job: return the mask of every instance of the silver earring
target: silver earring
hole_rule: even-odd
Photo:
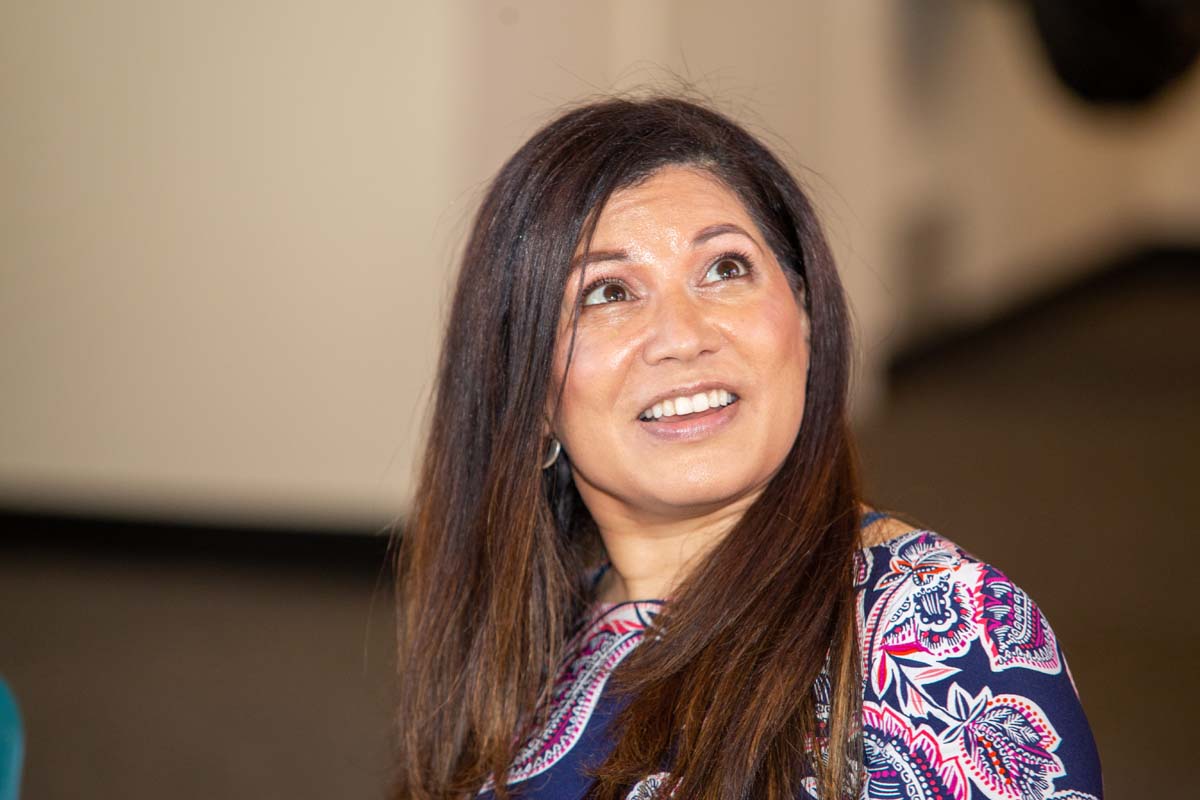
[[[546,458],[541,465],[541,469],[547,469],[557,460],[561,451],[561,444],[553,435],[551,438],[552,443],[550,447],[550,451]]]

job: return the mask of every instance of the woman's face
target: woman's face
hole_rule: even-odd
[[[572,304],[582,290],[584,296],[568,378],[553,429],[570,458],[577,488],[594,515],[599,504],[634,518],[675,518],[714,511],[762,488],[783,463],[802,422],[808,364],[808,320],[781,267],[737,195],[708,173],[694,168],[669,165],[640,184],[615,193],[599,217],[592,244],[586,286],[579,285],[578,250],[561,309],[553,386],[558,387],[566,362]]]

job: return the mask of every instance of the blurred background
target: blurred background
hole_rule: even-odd
[[[388,774],[392,669],[387,531],[404,516],[443,315],[465,229],[491,175],[526,138],[568,104],[620,90],[688,87],[768,141],[815,198],[849,291],[859,337],[853,403],[870,501],[907,513],[1005,570],[1039,602],[1061,638],[1100,746],[1109,797],[1172,796],[1191,781],[1189,735],[1200,627],[1186,605],[1196,533],[1200,390],[1200,17],[1188,0],[836,0],[716,2],[693,0],[362,2],[247,0],[237,3],[43,1],[0,8],[0,667],[25,721],[24,798],[382,797]]]

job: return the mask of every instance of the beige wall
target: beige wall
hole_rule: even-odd
[[[390,3],[253,0],[231,5],[114,0],[103,4],[10,4],[0,14],[0,91],[6,118],[0,134],[0,500],[4,505],[298,524],[382,524],[403,508],[452,268],[468,219],[490,175],[516,146],[565,102],[682,73],[779,148],[816,195],[843,269],[861,332],[857,411],[867,415],[884,394],[880,371],[887,356],[915,334],[983,315],[1071,277],[1108,251],[1149,239],[1197,240],[1200,221],[1200,83],[1194,76],[1148,115],[1100,113],[1075,106],[1052,82],[1015,3],[915,4],[866,0],[725,3],[675,0]],[[918,20],[913,9],[937,5],[936,16]]]

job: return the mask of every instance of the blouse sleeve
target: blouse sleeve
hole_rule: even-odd
[[[864,673],[863,738],[868,798],[992,798],[996,800],[1089,800],[1102,797],[1101,771],[1096,746],[1062,650],[1047,620],[1031,598],[998,569],[969,555],[952,542],[929,531],[916,531],[864,552],[858,571],[859,625]]]

